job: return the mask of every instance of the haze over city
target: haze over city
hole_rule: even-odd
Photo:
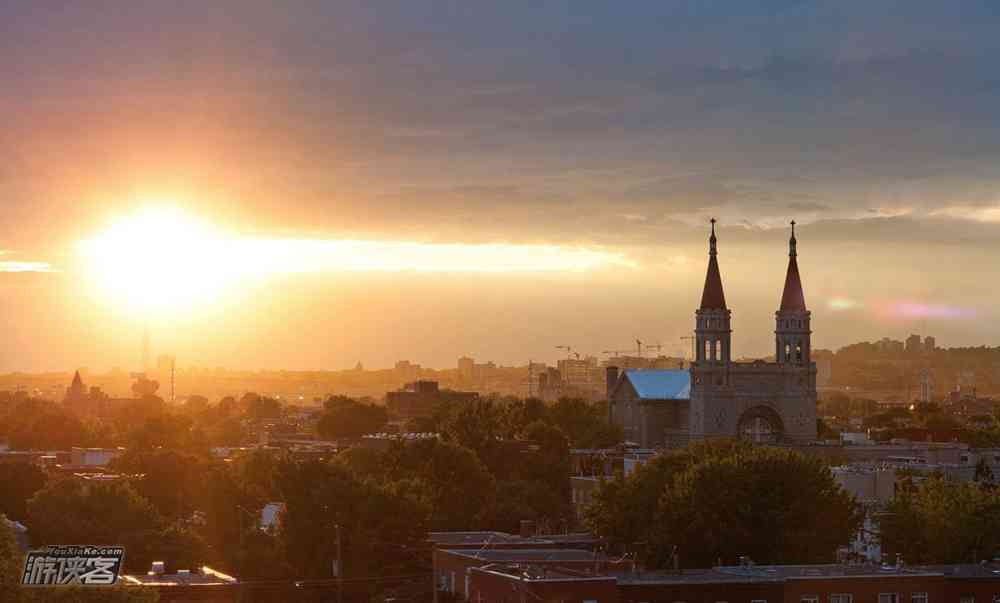
[[[922,331],[948,347],[992,344],[1000,334],[992,287],[1000,238],[998,14],[993,3],[788,2],[725,7],[710,3],[639,2],[626,12],[611,4],[507,2],[473,7],[460,3],[345,3],[308,5],[155,3],[3,4],[0,10],[0,104],[8,118],[1,133],[0,305],[7,339],[0,354],[0,371],[138,368],[143,329],[149,327],[155,352],[170,352],[180,364],[245,368],[332,369],[388,366],[404,358],[430,366],[452,366],[461,354],[508,364],[555,360],[561,344],[589,354],[631,346],[636,338],[664,344],[663,354],[684,355],[705,274],[709,217],[718,218],[719,261],[733,315],[735,357],[773,354],[773,324],[787,260],[788,221],[798,221],[799,263],[819,349]]]

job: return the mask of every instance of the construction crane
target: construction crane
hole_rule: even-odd
[[[664,346],[662,344],[658,343],[656,344],[646,344],[645,347],[647,349],[655,349],[657,352],[659,354]]]
[[[693,336],[683,336],[679,338],[682,340],[691,340],[692,351],[691,360],[694,361],[696,357],[696,353],[695,344],[696,338]]]
[[[569,358],[573,355],[572,347],[567,345],[562,345],[558,346],[555,346],[555,349],[564,350],[566,351],[567,358]]]
[[[630,351],[631,350],[606,350],[601,353],[605,354],[617,356],[620,356]]]

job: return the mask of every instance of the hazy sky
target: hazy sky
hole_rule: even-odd
[[[137,365],[142,321],[96,290],[93,272],[81,269],[76,247],[115,220],[151,205],[172,205],[241,239],[446,244],[507,244],[496,254],[530,255],[541,245],[614,258],[583,270],[439,271],[338,270],[336,266],[254,280],[192,310],[159,313],[149,320],[156,352],[176,352],[181,364],[298,368],[386,367],[403,358],[433,366],[451,366],[462,353],[506,363],[556,359],[555,345],[572,345],[582,353],[628,348],[637,336],[679,354],[705,277],[707,218],[720,219],[720,260],[738,356],[768,353],[784,273],[788,219],[798,219],[800,263],[818,348],[917,332],[936,335],[941,345],[994,345],[1000,338],[996,292],[1000,223],[1000,8],[996,2],[851,1],[530,2],[162,2],[0,2],[0,250],[0,308],[7,337],[0,351],[0,371]],[[185,288],[184,279],[171,274],[154,284],[166,292]]]

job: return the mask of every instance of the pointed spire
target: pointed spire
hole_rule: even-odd
[[[726,306],[720,271],[718,266],[717,257],[717,240],[715,232],[715,224],[716,220],[712,217],[711,222],[711,235],[709,239],[709,261],[700,309],[704,310],[713,309],[726,309]]]
[[[82,379],[79,370],[77,370],[72,381],[72,387],[79,388],[83,386]]]
[[[797,242],[794,233],[795,220],[791,222],[792,233],[789,242],[789,260],[784,288],[781,300],[779,311],[803,312],[807,311],[797,263],[797,252],[796,248]]]

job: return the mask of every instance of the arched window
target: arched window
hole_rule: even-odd
[[[802,342],[797,342],[796,345],[796,361],[798,362],[802,362],[803,358],[802,356],[803,354]]]
[[[784,355],[783,360],[786,361],[790,360],[791,356],[791,345],[787,343],[786,342],[784,349]]]
[[[706,339],[704,342],[703,358],[706,360],[710,360],[711,346],[710,341]]]

